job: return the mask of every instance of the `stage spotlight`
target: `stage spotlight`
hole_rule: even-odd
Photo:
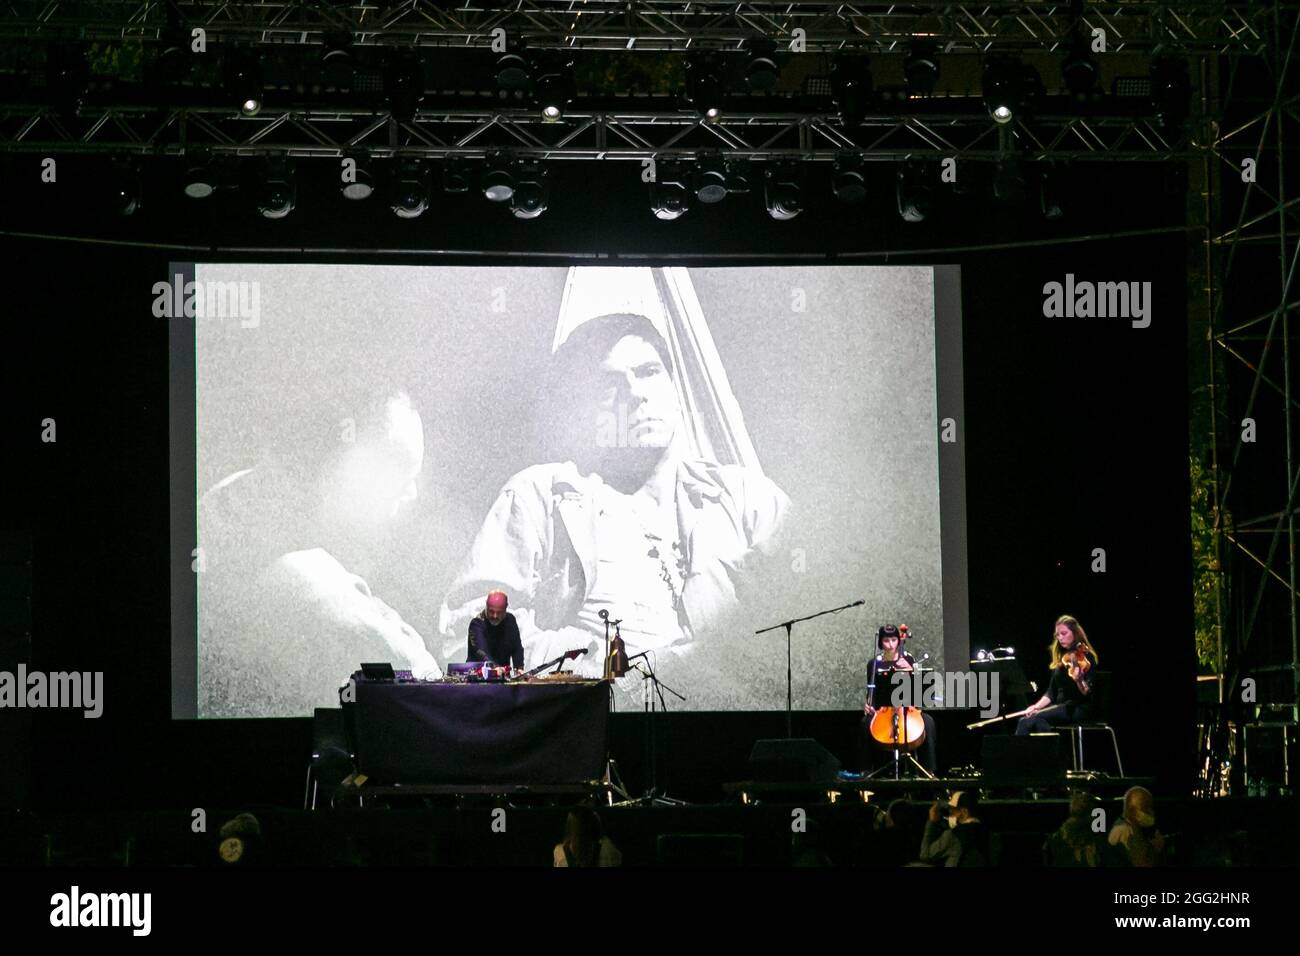
[[[1021,91],[1020,87],[1021,65],[1015,60],[995,56],[986,62],[983,72],[983,95],[985,104],[992,118],[999,124],[1011,123],[1021,105]]]
[[[1188,118],[1190,86],[1185,63],[1163,57],[1155,59],[1151,65],[1152,103],[1158,122],[1168,130],[1182,126]]]
[[[1013,158],[1004,158],[997,163],[993,183],[994,198],[1004,203],[1016,205],[1023,204],[1027,197],[1027,188],[1024,175],[1018,160]]]
[[[504,157],[499,155],[489,155],[480,181],[485,198],[494,202],[507,202],[513,197],[515,182],[510,162]]]
[[[520,90],[528,88],[532,82],[532,70],[528,62],[519,51],[510,51],[498,56],[495,67],[496,82],[499,88],[505,90]]]
[[[1047,221],[1057,221],[1063,218],[1065,213],[1064,198],[1064,173],[1060,166],[1053,164],[1048,164],[1039,171],[1038,183],[1039,187],[1040,210]]]
[[[255,51],[232,49],[226,53],[224,61],[226,91],[232,100],[238,104],[242,116],[251,117],[259,113],[263,104],[263,89],[260,59]]]
[[[1089,35],[1076,32],[1069,42],[1062,66],[1062,77],[1068,91],[1078,100],[1086,100],[1096,88],[1098,77],[1098,65],[1096,57],[1091,48]]]
[[[188,162],[183,191],[186,196],[193,199],[203,199],[212,195],[218,189],[218,179],[215,164],[205,155],[197,152]]]
[[[709,154],[701,157],[697,163],[694,175],[694,192],[697,199],[704,203],[716,203],[727,197],[727,169],[725,161],[719,154]]]
[[[863,158],[857,153],[841,153],[835,160],[832,175],[832,188],[837,199],[848,204],[861,203],[866,197],[866,191]]]
[[[548,190],[545,175],[545,170],[541,163],[536,161],[522,161],[516,164],[516,185],[510,201],[511,211],[519,219],[533,219],[539,217],[547,208]]]
[[[933,93],[939,76],[939,66],[937,53],[938,44],[931,40],[915,40],[910,45],[904,60],[904,70],[908,93],[912,96],[928,96]]]
[[[393,172],[393,200],[391,207],[395,215],[404,219],[414,219],[423,214],[428,207],[430,191],[428,171],[424,161],[415,159],[398,159]]]
[[[912,223],[923,222],[933,210],[933,191],[931,171],[924,162],[917,160],[907,160],[900,167],[897,174],[897,201],[899,213],[904,221]]]
[[[170,28],[164,32],[162,48],[154,65],[155,81],[164,93],[169,93],[189,77],[192,65],[188,36],[178,28]]]
[[[355,162],[355,177],[351,182],[341,182],[340,190],[343,197],[349,200],[356,201],[367,199],[373,194],[375,183],[374,178],[363,156],[354,155],[345,157]]]
[[[138,163],[131,159],[120,159],[112,161],[107,181],[107,195],[108,207],[113,214],[125,217],[133,215],[140,207],[142,202],[142,190]]]
[[[872,79],[867,58],[862,56],[840,56],[833,62],[831,76],[832,95],[842,121],[846,125],[860,125],[870,104],[872,89]]]
[[[469,191],[470,185],[470,174],[468,166],[465,161],[456,157],[448,157],[444,163],[442,173],[442,182],[444,191],[450,193],[465,193]]]
[[[746,67],[746,77],[749,89],[753,91],[765,91],[773,89],[777,83],[779,75],[779,68],[775,58],[777,47],[776,42],[764,36],[749,41],[748,46],[750,57]]]
[[[260,180],[257,186],[257,204],[259,212],[265,217],[271,219],[283,219],[295,208],[296,184],[293,168],[285,157],[274,157],[265,161],[260,167]]]
[[[686,66],[686,73],[688,97],[694,107],[706,121],[715,122],[721,117],[725,95],[724,87],[722,82],[720,65],[716,57],[708,55],[697,55],[688,60]]]
[[[392,116],[400,121],[409,121],[413,119],[425,92],[424,70],[421,61],[412,52],[396,51],[391,54],[385,67],[384,78],[385,96]]]
[[[689,209],[689,192],[687,188],[685,166],[679,162],[668,160],[656,161],[656,180],[650,183],[651,209],[656,218],[666,221],[677,220]]]
[[[351,46],[351,38],[349,34],[326,35],[321,61],[323,84],[324,91],[331,93],[348,93],[352,91],[355,81],[355,59]]]
[[[559,122],[563,117],[565,110],[572,99],[574,86],[570,64],[565,64],[556,72],[548,73],[540,77],[536,85],[536,104],[543,122]]]
[[[779,162],[768,165],[764,172],[766,205],[769,215],[774,219],[783,221],[793,219],[803,211],[801,182],[802,176],[801,170],[797,163],[789,162]]]

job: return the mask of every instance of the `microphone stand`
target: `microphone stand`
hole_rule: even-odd
[[[754,632],[758,635],[781,628],[785,628],[787,645],[787,738],[793,738],[792,723],[792,660],[791,637],[792,626],[797,623],[810,620],[828,614],[836,613],[849,608],[863,605],[866,601],[861,600],[838,607],[824,610],[799,618],[792,619]]]
[[[644,706],[647,717],[647,734],[650,756],[651,787],[640,800],[627,802],[640,804],[685,806],[687,802],[660,794],[658,790],[657,771],[657,736],[658,714],[667,711],[666,701],[663,694],[665,690],[683,702],[688,699],[658,679],[647,651],[631,656],[629,662],[643,657],[644,669],[641,664],[634,665],[635,669],[643,672],[643,687],[646,681],[650,682],[650,693],[646,695]],[[659,707],[655,707],[655,696],[659,699]]]

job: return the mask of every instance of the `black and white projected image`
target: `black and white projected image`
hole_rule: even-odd
[[[879,624],[907,622],[915,636],[910,649],[939,659],[943,648],[933,273],[929,268],[789,267],[696,269],[611,267],[540,268],[199,265],[197,282],[258,282],[260,314],[257,324],[199,318],[195,324],[199,716],[296,716],[337,703],[337,688],[362,661],[384,661],[430,678],[467,656],[467,628],[493,589],[506,591],[529,669],[579,648],[587,652],[566,667],[596,677],[602,670],[606,621],[617,621],[629,655],[662,680],[670,710],[783,709],[786,699],[786,632],[756,630],[861,599],[865,605],[794,626],[791,638],[795,708],[857,709]],[[619,680],[618,708],[641,707],[647,687],[640,669]]]

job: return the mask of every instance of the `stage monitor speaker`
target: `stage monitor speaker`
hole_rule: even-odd
[[[1062,782],[1069,764],[1068,739],[1063,735],[1054,732],[1021,736],[992,735],[984,738],[982,752],[983,781],[993,786],[1002,785],[1027,786],[1056,784]]]
[[[810,738],[782,739],[757,740],[753,746],[749,759],[749,765],[753,780],[757,782],[810,783],[819,785],[832,783],[841,767],[839,760],[815,740]]]

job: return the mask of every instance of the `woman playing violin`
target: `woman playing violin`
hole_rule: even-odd
[[[890,671],[912,672],[915,668],[916,660],[903,649],[907,636],[907,626],[885,625],[879,629],[877,637],[878,655],[869,662],[867,696],[864,708],[863,731],[869,747],[872,741],[871,724],[879,708],[890,707]],[[920,763],[933,774],[935,763],[935,733],[934,722],[931,716],[923,713],[924,737],[918,756]]]
[[[1093,709],[1093,680],[1098,659],[1096,652],[1079,622],[1071,616],[1063,615],[1056,621],[1051,649],[1051,677],[1046,693],[1028,709],[1017,725],[1016,735],[1049,731],[1056,725],[1077,723],[1088,720]]]

